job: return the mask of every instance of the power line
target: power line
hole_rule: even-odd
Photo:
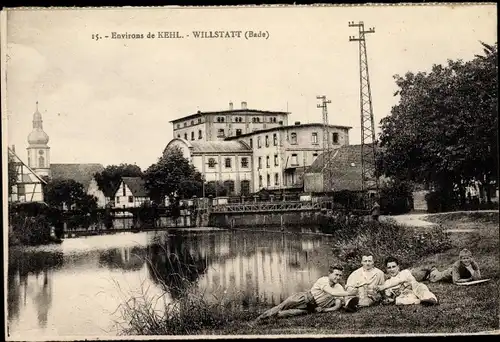
[[[366,45],[365,35],[375,32],[374,28],[365,29],[363,20],[356,23],[352,21],[348,23],[349,27],[358,27],[358,37],[353,36],[349,36],[349,41],[354,42],[358,42],[359,46],[359,60],[360,82],[360,107],[361,129],[361,155],[362,177],[362,189],[365,196],[369,192],[379,194],[379,182],[375,172],[376,145],[374,120],[372,102],[371,90],[370,86]]]

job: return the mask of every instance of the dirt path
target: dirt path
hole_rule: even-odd
[[[476,212],[487,213],[498,213],[498,210],[483,210],[481,211],[459,211],[453,212],[435,213],[431,214],[427,213],[420,213],[406,214],[394,216],[381,216],[379,221],[386,222],[394,222],[401,225],[417,227],[430,227],[435,226],[438,224],[427,221],[426,218],[429,216],[435,216],[444,215],[452,213],[472,213]]]

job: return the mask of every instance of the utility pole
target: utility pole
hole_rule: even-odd
[[[349,41],[354,42],[359,42],[359,59],[360,81],[361,141],[361,155],[362,177],[362,190],[366,197],[369,191],[378,195],[379,191],[379,182],[375,172],[376,145],[374,120],[372,102],[371,91],[369,77],[365,35],[371,33],[375,32],[374,28],[370,28],[365,31],[363,20],[356,23],[352,21],[348,23],[349,27],[358,27],[358,37],[353,36],[349,36]],[[369,205],[368,200],[364,204]]]
[[[321,100],[321,104],[317,104],[317,108],[322,108],[323,132],[323,181],[323,191],[327,192],[332,190],[331,178],[330,165],[331,152],[330,145],[329,130],[329,126],[327,106],[332,101],[327,100],[326,96],[322,95],[323,96],[317,96],[317,100]]]

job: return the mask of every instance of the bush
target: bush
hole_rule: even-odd
[[[409,212],[413,207],[412,186],[410,183],[396,180],[389,183],[385,186],[381,188],[380,195],[380,201],[381,213],[391,215],[403,214]]]
[[[437,191],[433,191],[426,194],[425,199],[427,203],[427,210],[429,213],[433,213],[449,211],[457,210],[459,206],[459,202],[457,197],[455,193],[438,190]]]
[[[49,221],[45,215],[31,216],[25,213],[11,213],[9,224],[12,229],[9,233],[9,243],[13,244],[18,243],[25,245],[38,245],[47,243],[51,241],[51,229]]]
[[[344,229],[335,231],[333,235],[335,243],[332,250],[339,260],[344,260],[346,264],[346,273],[350,273],[359,267],[362,254],[369,251],[379,260],[383,260],[390,255],[400,260],[402,267],[409,267],[419,258],[436,253],[441,252],[451,247],[451,245],[448,235],[442,227],[438,227],[426,228],[425,231],[417,230],[394,224],[374,222],[362,222],[352,225]]]

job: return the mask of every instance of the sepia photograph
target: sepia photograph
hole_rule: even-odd
[[[1,12],[2,168],[5,338],[9,341],[27,341],[172,338],[260,338],[499,334],[500,243],[499,234],[497,5],[493,3],[415,5],[313,5],[180,7],[4,8]]]

